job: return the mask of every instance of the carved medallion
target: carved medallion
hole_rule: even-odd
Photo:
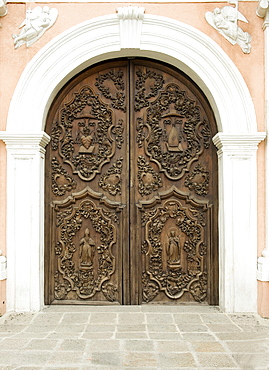
[[[53,124],[51,137],[52,135],[53,150],[58,150],[64,162],[70,165],[74,174],[77,174],[81,179],[89,181],[94,178],[97,173],[100,173],[102,167],[105,163],[109,162],[115,151],[115,143],[111,135],[111,130],[113,126],[113,112],[106,104],[102,102],[99,96],[94,94],[93,90],[88,86],[84,86],[76,93],[71,101],[63,106],[60,112],[60,121]]]
[[[126,110],[126,106],[124,90],[123,71],[118,71],[112,70],[107,73],[103,74],[101,74],[96,78],[96,82],[95,84],[102,93],[104,97],[111,100],[112,101],[111,106],[116,109],[119,109],[125,112]],[[113,93],[111,92],[111,88],[107,86],[105,86],[106,81],[112,81],[114,89]]]
[[[121,194],[121,175],[122,169],[123,157],[121,157],[112,165],[104,175],[102,175],[99,181],[99,186],[110,194],[114,196],[118,193]]]
[[[148,195],[155,191],[157,191],[162,185],[162,181],[160,175],[154,171],[154,170],[146,161],[144,157],[143,156],[139,156],[137,160],[138,166],[138,174],[139,188],[138,190],[141,195]]]
[[[194,190],[196,194],[203,196],[205,196],[208,194],[209,184],[209,171],[207,171],[199,162],[198,166],[197,164],[191,174],[186,177],[185,182],[185,186],[187,186],[190,190]]]
[[[58,158],[53,157],[51,162],[52,174],[52,189],[53,193],[57,196],[61,196],[65,194],[66,192],[76,188],[76,182],[72,177],[68,175],[67,171],[62,167],[57,159]]]

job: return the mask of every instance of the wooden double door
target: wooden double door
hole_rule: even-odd
[[[52,137],[46,153],[45,281],[46,303],[94,304],[195,303],[218,304],[218,298],[217,164],[216,151],[211,139],[216,132],[215,120],[207,100],[196,85],[180,71],[166,65],[145,59],[126,59],[106,62],[87,69],[68,82],[58,95],[52,105],[47,119],[46,132]]]

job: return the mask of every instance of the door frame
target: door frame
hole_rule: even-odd
[[[43,130],[50,105],[57,93],[68,80],[86,67],[103,60],[128,56],[146,57],[168,63],[180,69],[193,79],[206,95],[214,112],[219,132],[212,140],[218,149],[219,171],[219,237],[220,307],[227,312],[257,311],[256,263],[257,249],[257,173],[256,154],[258,145],[265,137],[265,133],[258,132],[254,107],[249,91],[237,67],[218,45],[206,35],[193,27],[172,19],[144,13],[143,8],[133,7],[118,8],[118,13],[91,19],[67,30],[56,37],[38,52],[34,58],[29,62],[21,76],[11,101],[6,131],[0,132],[0,138],[6,143],[7,153],[7,242],[8,266],[7,293],[7,311],[31,311],[40,310],[44,305],[44,160],[45,148],[50,138]],[[130,33],[135,36],[128,39]]]

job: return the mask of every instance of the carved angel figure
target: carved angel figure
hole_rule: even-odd
[[[205,17],[208,23],[213,27],[229,41],[233,45],[238,44],[241,48],[244,53],[250,53],[251,47],[250,43],[251,41],[251,37],[248,33],[243,31],[237,24],[238,20],[248,23],[247,19],[238,11],[238,2],[235,1],[236,7],[226,6],[221,9],[216,7],[212,12],[206,12]]]
[[[29,9],[26,13],[26,19],[22,23],[19,28],[23,28],[19,34],[13,34],[12,36],[14,40],[14,46],[16,50],[18,48],[25,43],[28,48],[30,46],[42,36],[46,30],[50,28],[55,22],[58,15],[58,11],[54,8],[51,9],[47,6],[42,7],[37,7],[33,10]]]

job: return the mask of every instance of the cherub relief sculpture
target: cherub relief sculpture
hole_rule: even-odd
[[[26,15],[26,19],[22,23],[19,28],[23,28],[19,34],[13,34],[12,36],[14,40],[14,46],[16,50],[18,48],[25,43],[27,47],[31,46],[34,42],[38,40],[45,32],[48,29],[54,24],[56,20],[58,15],[58,11],[54,8],[51,9],[47,6],[42,7],[37,7],[33,10],[31,9],[27,10]]]
[[[208,23],[213,27],[229,41],[233,45],[238,44],[241,48],[244,53],[250,53],[251,49],[251,37],[248,33],[243,31],[237,24],[238,20],[248,23],[247,19],[238,11],[238,1],[233,2],[231,0],[229,4],[235,4],[235,7],[231,6],[226,6],[221,9],[216,7],[212,12],[206,12],[205,17]]]

